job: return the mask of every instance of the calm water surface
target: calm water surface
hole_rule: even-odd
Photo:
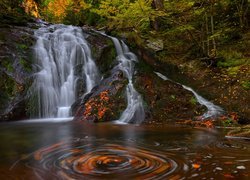
[[[0,179],[111,179],[220,179],[250,179],[250,141],[236,140],[224,138],[224,134],[223,130],[214,130],[198,129],[183,127],[158,127],[108,124],[86,124],[74,122],[65,122],[61,123],[17,123],[1,124],[0,129]]]

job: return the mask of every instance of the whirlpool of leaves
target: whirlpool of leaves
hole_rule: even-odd
[[[172,153],[163,153],[136,146],[129,145],[121,145],[113,143],[111,144],[100,141],[96,141],[94,144],[85,139],[74,139],[76,140],[65,142],[61,142],[41,149],[22,159],[13,169],[18,168],[21,166],[25,166],[25,168],[32,169],[35,175],[40,178],[69,179],[74,178],[103,179],[115,179],[121,177],[145,179],[161,179],[167,177],[174,177],[179,171],[188,170],[187,165],[174,157]]]

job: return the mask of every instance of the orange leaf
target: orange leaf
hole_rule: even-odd
[[[199,169],[201,166],[202,165],[198,164],[194,163],[196,164],[192,164],[192,167],[195,169]]]

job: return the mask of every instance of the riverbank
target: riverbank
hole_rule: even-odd
[[[200,94],[215,104],[223,107],[227,114],[237,114],[227,123],[233,125],[233,119],[242,124],[249,124],[249,89],[248,85],[249,73],[249,66],[246,52],[242,52],[246,58],[244,63],[233,67],[209,66],[204,62],[199,59],[190,60],[179,56],[173,56],[173,54],[168,54],[164,48],[159,51],[149,46],[149,39],[140,39],[140,41],[129,34],[119,33],[115,34],[125,40],[129,44],[131,48],[139,57],[140,61],[136,64],[136,68],[140,71],[136,71],[135,78],[136,87],[143,96],[145,103],[148,122],[153,123],[157,122],[162,123],[166,123],[170,120],[177,119],[187,120],[196,118],[200,116],[205,112],[204,107],[198,106],[197,102],[191,94],[186,92],[180,87],[169,82],[165,83],[155,75],[151,74],[155,71],[160,72],[176,82],[192,87]],[[89,42],[93,48],[93,55],[96,59],[105,77],[109,75],[108,71],[112,69],[113,65],[111,61],[115,59],[114,50],[111,42],[103,43],[97,40],[93,40],[93,36],[98,39],[102,39],[97,34],[90,33]],[[26,46],[25,42],[17,47],[23,52],[30,51],[29,47],[33,41],[29,41]],[[4,64],[3,71],[13,71],[12,65]],[[99,50],[105,52],[104,56],[100,61],[100,54]],[[31,71],[31,64],[28,65],[27,71]],[[15,29],[15,26],[1,27],[4,28],[10,28]],[[248,36],[246,36],[243,44],[247,43]],[[25,65],[24,60],[20,60],[21,65]],[[14,93],[17,88],[13,88],[10,93]],[[10,41],[14,36],[8,38],[8,43]],[[107,59],[108,53],[112,56]],[[90,29],[85,29],[86,33]],[[21,108],[25,108],[24,104]],[[5,119],[9,119],[7,115]],[[6,73],[11,75],[11,72]],[[2,41],[6,41],[4,38]],[[18,54],[19,52],[13,53]]]
[[[158,51],[148,46],[148,39],[144,39],[133,36],[128,33],[117,33],[119,36],[125,38],[129,44],[133,47],[133,49],[140,57],[144,61],[151,66],[156,71],[158,71],[172,79],[178,82],[193,88],[201,95],[215,104],[221,106],[229,114],[237,114],[237,120],[239,124],[250,124],[250,96],[249,92],[250,88],[250,71],[249,44],[250,34],[246,33],[242,39],[226,46],[220,46],[220,52],[228,51],[228,54],[212,66],[210,66],[203,59],[193,58],[184,54],[177,55],[169,53],[166,49],[162,47],[162,50]],[[239,54],[239,50],[241,55],[237,57],[237,51]]]

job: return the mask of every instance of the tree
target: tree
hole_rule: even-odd
[[[150,27],[150,21],[154,20],[156,18],[162,15],[158,10],[152,8],[152,0],[138,0],[134,1],[126,0],[103,0],[105,1],[101,1],[99,7],[92,10],[92,12],[96,13],[105,19],[106,19],[106,25],[111,29],[120,29],[137,31],[142,32],[149,31]]]
[[[27,14],[29,14],[37,18],[41,15],[39,15],[37,3],[33,0],[23,0],[22,5],[22,6]]]

